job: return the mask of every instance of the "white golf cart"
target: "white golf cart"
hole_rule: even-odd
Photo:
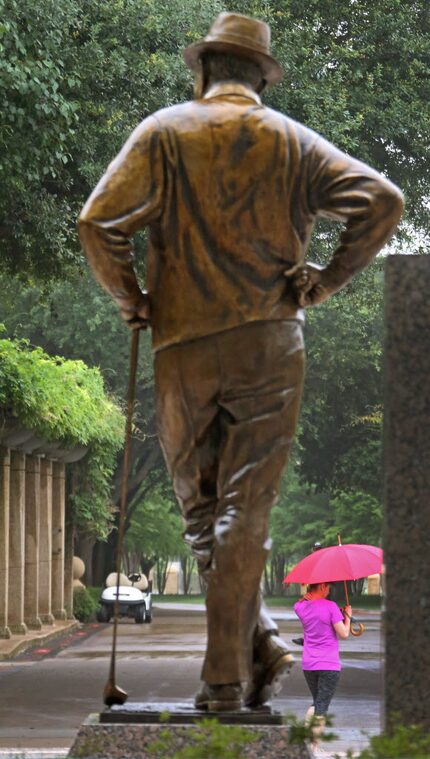
[[[127,576],[120,573],[118,592],[119,608],[118,613],[119,617],[132,617],[137,624],[148,623],[152,621],[152,590],[151,585],[145,576],[139,573],[132,573]],[[97,621],[107,623],[114,615],[114,608],[117,595],[117,573],[110,573],[106,580],[106,587],[103,591],[99,601],[99,607],[96,613]]]

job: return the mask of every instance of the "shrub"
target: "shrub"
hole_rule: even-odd
[[[362,751],[356,759],[429,759],[430,755],[430,733],[423,726],[417,725],[407,725],[397,724],[390,732],[371,737],[369,747]],[[347,756],[352,757],[352,753],[350,751]]]
[[[148,746],[148,755],[153,756],[168,756],[172,759],[240,759],[245,756],[246,747],[251,743],[257,740],[257,736],[249,730],[241,726],[224,725],[219,723],[216,719],[203,719],[191,728],[184,728],[181,738],[186,740],[186,746],[174,752],[174,748],[176,737],[168,730],[160,731],[159,740]],[[167,712],[163,721],[169,722],[169,716]]]
[[[85,623],[91,621],[94,617],[97,606],[97,602],[88,591],[85,587],[79,588],[79,587],[74,590],[73,597],[73,612],[75,617],[81,622]]]

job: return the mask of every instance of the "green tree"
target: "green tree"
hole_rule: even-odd
[[[159,108],[190,96],[190,75],[182,61],[180,49],[201,33],[222,6],[217,1],[175,0],[163,5],[155,0],[23,0],[0,0],[0,87],[3,94],[0,134],[1,165],[0,170],[0,241],[2,249],[2,267],[22,275],[41,277],[64,276],[72,267],[82,265],[83,259],[76,233],[76,219],[85,199],[129,133],[144,116]]]
[[[327,545],[335,545],[337,541],[337,533],[341,534],[343,543],[367,543],[375,545],[379,545],[381,541],[382,521],[382,509],[380,500],[367,493],[358,490],[354,491],[341,492],[331,501],[333,525],[325,530],[324,539]]]
[[[407,200],[405,219],[416,229],[423,228],[428,235],[427,202],[429,194],[429,168],[430,146],[427,135],[430,115],[430,7],[426,0],[331,0],[245,0],[231,0],[225,4],[231,9],[265,18],[271,24],[274,53],[283,64],[285,72],[283,83],[269,92],[266,100],[282,111],[305,123],[346,151],[353,154],[384,172],[405,191]]]
[[[382,282],[379,274],[382,263],[377,263],[344,291],[318,308],[308,312],[306,329],[307,365],[303,409],[301,416],[301,431],[299,436],[301,451],[300,471],[307,481],[316,484],[320,489],[355,487],[367,488],[376,495],[381,495],[381,473],[382,375],[383,301]]]
[[[173,560],[189,551],[182,540],[183,523],[173,496],[165,492],[167,488],[157,487],[143,502],[139,499],[132,516],[126,538],[126,549],[135,559],[147,575],[154,565],[156,566],[157,586],[160,593],[164,592],[167,576],[168,565]]]
[[[180,57],[182,48],[205,33],[212,18],[221,10],[232,9],[266,18],[272,26],[274,51],[286,69],[283,83],[265,96],[268,103],[302,121],[387,174],[407,192],[406,220],[415,232],[426,227],[426,200],[429,194],[427,123],[429,119],[429,7],[426,0],[323,0],[228,0],[172,0],[164,5],[154,0],[20,0],[0,0],[0,86],[4,94],[0,132],[1,160],[0,173],[0,237],[3,267],[29,275],[62,276],[72,267],[83,263],[75,232],[75,222],[80,206],[133,127],[145,116],[159,108],[191,97],[191,77]]]
[[[281,485],[279,501],[272,510],[270,524],[270,533],[273,543],[270,558],[265,571],[265,591],[270,595],[281,594],[284,588],[283,581],[289,569],[298,561],[310,552],[314,543],[318,541],[323,542],[328,527],[331,523],[331,510],[328,496],[324,493],[317,493],[314,487],[300,481],[297,472],[297,463],[293,460],[297,457],[293,454],[291,464],[284,477]]]

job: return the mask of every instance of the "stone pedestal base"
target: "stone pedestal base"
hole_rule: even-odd
[[[40,614],[40,618],[41,620],[43,625],[53,625],[55,624],[55,620],[54,616],[50,613],[46,613],[48,614]]]
[[[25,635],[28,631],[26,624],[23,622],[18,622],[20,623],[13,624],[9,624],[9,627],[12,634],[17,635]]]
[[[25,623],[28,629],[31,630],[41,630],[42,628],[42,622],[40,618],[38,617],[30,617],[32,618],[27,618],[25,619]]]
[[[214,730],[220,729],[216,722],[222,724],[223,738],[229,748],[237,747],[237,756],[251,759],[310,759],[311,755],[306,744],[289,744],[289,728],[282,724],[282,715],[266,710],[217,713],[205,713],[195,710],[190,701],[178,704],[131,704],[106,710],[100,714],[91,714],[80,728],[68,755],[69,759],[118,759],[128,756],[138,759],[165,759],[192,745],[200,746],[202,756],[209,756]],[[201,720],[214,719],[214,728],[209,728]]]
[[[12,635],[10,628],[6,626],[2,626],[1,628],[0,626],[0,639],[10,639]]]
[[[67,617],[67,613],[65,609],[60,609],[58,610],[53,610],[53,615],[56,620],[65,620],[69,617]]]

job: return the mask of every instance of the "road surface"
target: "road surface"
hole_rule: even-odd
[[[80,632],[64,636],[41,649],[29,651],[8,662],[0,662],[0,757],[11,755],[11,750],[38,749],[58,749],[56,756],[65,756],[82,721],[91,713],[102,710],[102,692],[107,678],[113,625],[85,625]],[[200,671],[205,644],[205,621],[202,607],[173,605],[155,606],[152,625],[137,625],[131,620],[122,620],[119,625],[117,683],[129,693],[129,701],[158,701],[191,699],[198,688]],[[367,741],[363,731],[373,734],[379,731],[382,681],[379,614],[364,613],[355,615],[366,623],[366,632],[360,637],[341,642],[343,669],[340,683],[331,707],[338,740],[324,748],[331,752],[363,748]],[[283,713],[291,713],[302,719],[310,703],[309,694],[300,667],[301,648],[291,643],[291,639],[300,635],[301,627],[291,611],[278,610],[275,614],[283,637],[289,643],[298,660],[280,695],[272,704]]]

